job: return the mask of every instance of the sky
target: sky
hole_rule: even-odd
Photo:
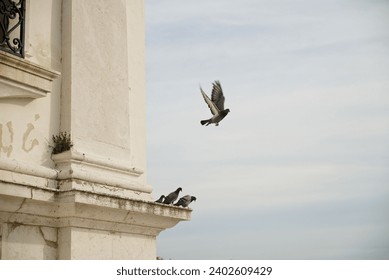
[[[157,256],[167,259],[389,259],[389,0],[185,0],[145,0],[146,42],[148,183],[152,186],[155,199],[174,191],[179,186],[183,188],[181,195],[194,195],[198,199],[189,206],[193,209],[191,221],[180,222],[174,227],[161,232],[157,239]],[[232,112],[218,125],[200,126],[200,120],[210,118],[211,114],[200,93],[200,86],[210,95],[214,80],[220,80],[225,97],[225,107]]]

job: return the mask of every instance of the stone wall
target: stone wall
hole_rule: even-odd
[[[66,0],[27,0],[26,41],[26,57],[22,59],[0,50],[0,259],[156,259],[156,237],[161,231],[174,226],[180,221],[190,220],[191,210],[153,203],[152,187],[147,184],[146,155],[146,112],[144,50],[144,23],[143,0]],[[53,144],[51,137],[65,131],[71,135],[72,149],[52,155]]]

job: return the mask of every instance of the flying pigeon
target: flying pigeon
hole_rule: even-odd
[[[188,207],[188,206],[192,201],[196,201],[196,197],[188,195],[184,195],[186,196],[181,197],[177,203],[173,205],[178,206]]]
[[[182,188],[180,187],[175,191],[166,196],[164,201],[162,202],[165,204],[172,204],[178,197],[180,191],[182,191]]]
[[[165,197],[164,195],[160,195],[162,196],[157,200],[154,202],[159,203],[163,203],[163,201]]]
[[[224,97],[220,82],[216,80],[213,84],[212,94],[210,99],[202,89],[200,86],[200,90],[204,99],[211,111],[213,115],[213,117],[209,119],[205,120],[201,120],[201,125],[207,124],[205,125],[207,126],[212,123],[214,123],[218,127],[219,123],[230,111],[229,109],[224,109],[224,105],[225,97]]]

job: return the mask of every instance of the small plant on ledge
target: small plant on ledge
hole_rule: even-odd
[[[60,132],[58,136],[54,135],[53,134],[52,139],[54,143],[54,146],[52,146],[53,149],[52,154],[57,154],[70,150],[73,145],[72,141],[71,140],[71,135],[66,132]]]

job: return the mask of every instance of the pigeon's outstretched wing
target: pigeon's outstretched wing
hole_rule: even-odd
[[[201,92],[204,99],[211,111],[213,115],[215,115],[219,114],[219,110],[218,108],[206,94],[202,89],[200,86],[200,88]]]
[[[218,127],[220,120],[221,122],[230,111],[229,109],[224,109],[224,103],[225,99],[221,86],[220,82],[216,80],[213,84],[212,94],[210,99],[202,89],[200,86],[200,88],[202,95],[204,99],[211,111],[213,115],[211,119],[205,119],[200,121],[201,125],[204,125],[209,126],[207,125],[214,123],[216,127],[217,125]]]
[[[219,111],[223,111],[224,110],[224,106],[225,98],[222,90],[221,85],[219,81],[215,81],[213,84],[213,86],[211,98],[212,102],[215,104]]]

